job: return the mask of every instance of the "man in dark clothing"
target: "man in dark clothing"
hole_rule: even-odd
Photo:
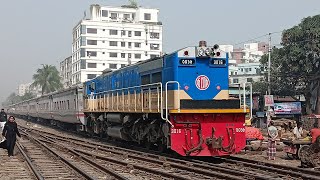
[[[9,120],[5,125],[3,130],[2,135],[6,137],[8,153],[8,156],[13,156],[14,148],[16,140],[16,136],[17,134],[20,138],[21,136],[19,132],[17,126],[17,122],[16,124],[15,119],[12,115],[11,117],[10,115]]]
[[[4,109],[1,109],[0,116],[0,129],[2,132],[5,123],[7,122],[7,115],[4,111]]]

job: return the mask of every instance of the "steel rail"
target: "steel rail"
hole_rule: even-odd
[[[27,163],[29,167],[32,171],[34,175],[35,175],[38,180],[44,180],[43,176],[41,174],[37,169],[35,165],[34,165],[29,157],[25,152],[22,147],[23,147],[18,141],[17,144],[16,144],[19,150],[27,162]]]

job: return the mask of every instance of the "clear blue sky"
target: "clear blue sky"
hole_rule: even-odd
[[[156,8],[160,9],[160,19],[163,23],[164,27],[164,52],[170,52],[188,45],[196,45],[199,40],[206,40],[211,44],[235,44],[271,32],[280,31],[298,24],[302,18],[320,13],[320,0],[314,0],[303,1],[299,0],[270,0],[266,1],[258,0],[223,0],[225,1],[209,0],[198,1],[190,0],[138,0],[139,5]],[[1,79],[0,90],[0,102],[4,100],[10,93],[16,91],[17,86],[22,83],[27,83],[32,81],[32,76],[36,70],[43,64],[56,64],[71,54],[72,27],[83,17],[84,11],[89,9],[90,4],[113,5],[117,6],[128,3],[126,0],[97,0],[93,1],[77,0],[56,0],[52,1],[44,0],[2,0],[0,8],[1,25],[0,32],[0,75]],[[280,38],[280,34],[273,36],[273,44],[279,44]],[[266,38],[262,38],[261,41],[266,41]]]

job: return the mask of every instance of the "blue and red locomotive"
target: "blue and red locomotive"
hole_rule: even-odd
[[[107,71],[102,75],[85,83],[84,88],[85,92],[84,109],[86,129],[98,134],[103,133],[111,137],[128,141],[132,141],[149,146],[157,146],[160,150],[169,148],[184,156],[219,156],[232,154],[240,151],[245,145],[245,115],[249,111],[241,106],[241,100],[229,98],[228,65],[228,54],[219,51],[219,46],[207,47],[206,42],[201,41],[199,47],[187,47],[162,57],[152,59],[136,63],[115,71]]]
[[[11,113],[33,119],[41,120],[56,125],[77,126],[78,130],[93,133],[127,141],[131,141],[148,146],[153,146],[161,150],[170,149],[184,156],[219,156],[228,155],[238,152],[245,147],[245,116],[249,111],[246,107],[241,105],[241,98],[236,99],[229,97],[228,70],[228,54],[220,51],[218,45],[209,48],[203,40],[199,46],[187,47],[162,57],[147,60],[113,71],[104,71],[103,75],[84,83],[84,87],[75,87],[46,95],[10,106]]]

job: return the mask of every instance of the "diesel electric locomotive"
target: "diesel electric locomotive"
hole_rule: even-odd
[[[183,156],[219,156],[232,154],[238,152],[245,147],[245,117],[249,110],[241,105],[241,99],[230,98],[228,89],[229,85],[228,72],[228,53],[220,52],[218,44],[208,48],[205,41],[200,41],[199,46],[187,47],[161,57],[139,62],[114,71],[106,71],[100,76],[84,83],[84,103],[83,108],[84,118],[81,126],[82,130],[98,134],[103,134],[110,137],[127,141],[132,141],[148,146],[155,146],[160,150],[171,149]]]
[[[10,113],[28,118],[42,121],[55,125],[66,127],[77,127],[77,130],[121,140],[139,143],[148,147],[152,146],[161,150],[171,149],[183,156],[219,156],[228,155],[238,152],[245,147],[245,116],[249,111],[245,103],[245,94],[242,102],[240,94],[237,99],[229,96],[228,61],[228,54],[219,50],[219,46],[207,47],[205,41],[201,41],[199,46],[187,47],[161,57],[151,59],[127,66],[115,71],[105,70],[103,74],[94,79],[87,81],[83,85],[48,94],[10,106]]]

